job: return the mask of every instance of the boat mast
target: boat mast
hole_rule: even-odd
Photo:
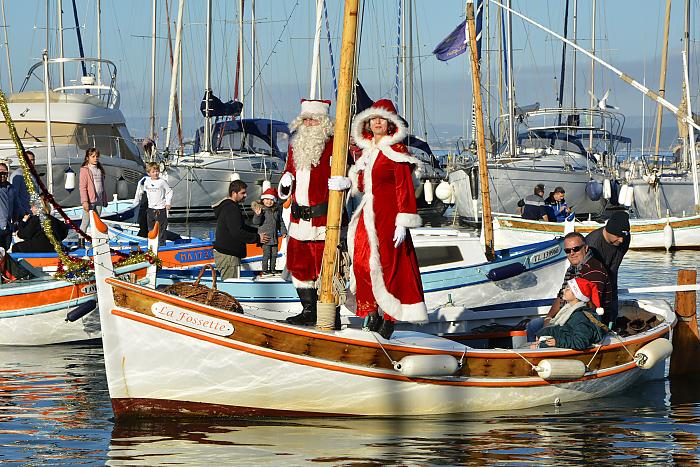
[[[172,66],[169,99],[169,104],[167,126],[165,143],[166,151],[169,147],[172,128],[172,123],[175,104],[177,97],[177,88],[180,57],[181,45],[182,26],[184,5],[184,0],[179,0],[178,13],[176,28],[176,36]]]
[[[485,142],[483,115],[480,78],[480,73],[478,61],[476,39],[476,31],[473,0],[468,0],[466,13],[469,33],[470,49],[470,60],[472,73],[473,95],[473,99],[475,111],[477,152],[479,164],[482,204],[482,224],[484,232],[485,254],[487,259],[491,261],[495,258],[494,249],[494,242],[493,225],[491,213],[489,184]]]
[[[255,72],[255,51],[256,47],[255,30],[255,0],[251,0],[251,72],[251,85],[250,108],[250,116],[254,118],[255,116],[255,83],[256,79]]]
[[[559,105],[558,123],[561,124],[562,115],[561,111],[563,107],[564,93],[565,81],[566,59],[566,43],[562,43],[561,64],[560,76],[559,89],[559,93],[558,97]],[[564,37],[567,37],[568,33],[568,24],[569,4],[569,0],[566,0],[565,7],[564,23],[563,32]]]
[[[244,70],[243,47],[243,38],[244,8],[244,0],[239,0],[239,72],[238,76],[239,80],[239,98],[241,102],[244,102]],[[242,106],[240,117],[242,121],[244,113],[243,107]],[[211,4],[211,0],[209,0],[209,4]]]
[[[310,88],[309,99],[316,99],[316,90],[318,81],[320,56],[320,41],[323,13],[323,6],[324,0],[316,0],[316,18],[314,39],[312,55],[312,61],[310,81]]]
[[[351,112],[351,99],[355,81],[354,77],[358,8],[358,0],[345,0],[343,28],[341,48],[340,79],[338,89],[331,172],[331,176],[345,175],[346,169]],[[330,190],[328,205],[325,244],[322,262],[321,290],[319,298],[316,327],[323,329],[330,329],[334,328],[336,300],[333,291],[333,281],[337,265],[341,215],[344,202],[344,193],[340,191]]]
[[[591,50],[591,54],[595,57],[596,49],[596,0],[592,0],[592,29]],[[595,60],[591,59],[591,73],[590,100],[589,109],[593,110],[595,103]],[[593,152],[593,130],[590,130],[589,135],[589,151]],[[593,113],[591,113],[589,118],[591,119],[590,125],[592,126]]]
[[[53,194],[53,173],[52,164],[53,156],[51,128],[50,97],[50,87],[48,63],[48,50],[44,50],[42,54],[42,59],[44,67],[45,108],[46,126],[47,159],[46,162],[46,172],[47,186],[49,193]]]
[[[508,96],[508,119],[509,125],[508,129],[509,133],[509,143],[508,147],[509,151],[509,156],[514,159],[515,155],[515,143],[514,104],[514,88],[513,65],[512,17],[510,8],[511,6],[511,0],[508,0],[507,27],[507,52]]]
[[[400,51],[402,59],[402,97],[401,112],[406,115],[407,105],[407,89],[406,84],[407,78],[406,47],[406,23],[405,19],[406,17],[406,0],[401,0],[401,14],[399,20],[401,23],[401,44]],[[410,127],[409,129],[409,135],[410,133]]]
[[[665,18],[664,29],[664,34],[661,65],[659,87],[659,95],[663,98],[665,95],[665,87],[667,66],[668,48],[668,43],[670,23],[671,5],[671,0],[666,0]],[[656,124],[655,155],[659,155],[659,150],[662,124],[663,110],[661,104],[657,104]]]
[[[406,117],[409,127],[409,134],[414,134],[414,123],[413,119],[414,111],[414,72],[413,49],[413,4],[414,0],[408,0],[407,16],[408,36],[408,72],[407,76],[408,80],[407,93],[408,104],[406,110],[405,108]]]
[[[10,93],[14,93],[13,89],[12,70],[10,57],[8,37],[8,28],[5,15],[5,4],[4,0],[0,0],[0,5],[2,12],[2,17],[4,34],[5,48],[7,65],[9,81]]]
[[[688,124],[688,133],[690,146],[691,162],[691,169],[693,186],[694,200],[694,207],[696,213],[700,212],[700,195],[698,187],[697,158],[695,140],[695,133],[692,125]],[[685,90],[685,97],[687,101],[687,111],[688,117],[692,122],[692,107],[690,97],[690,91],[687,57],[685,49],[682,53]]]
[[[154,142],[156,140],[155,121],[155,109],[156,87],[156,45],[157,19],[156,15],[157,9],[157,0],[152,0],[152,25],[151,48],[151,78],[150,101],[150,128],[149,133]]]
[[[204,135],[204,152],[211,153],[211,128],[210,105],[210,98],[212,93],[211,86],[211,49],[212,27],[212,0],[207,0],[206,21],[206,55],[205,59],[206,63],[205,68],[205,112]]]
[[[59,58],[64,59],[64,52],[63,19],[62,0],[57,0],[57,10],[58,32],[58,38]],[[65,87],[65,80],[64,65],[61,61],[59,68],[59,82],[61,87]]]
[[[576,107],[576,57],[576,49],[572,49],[572,108],[575,109]],[[576,44],[577,42],[577,0],[573,0],[573,16],[572,35],[573,43]]]
[[[100,85],[102,84],[101,79],[101,27],[101,4],[100,0],[96,0],[96,16],[97,38],[97,60],[98,58],[97,67],[97,84]]]

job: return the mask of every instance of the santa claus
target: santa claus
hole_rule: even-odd
[[[285,169],[279,184],[279,195],[281,199],[291,198],[291,212],[287,246],[286,267],[290,273],[303,307],[302,313],[287,319],[289,323],[299,325],[311,325],[316,323],[316,308],[317,298],[316,281],[319,277],[325,240],[326,220],[329,187],[340,190],[350,187],[346,177],[330,177],[333,145],[333,123],[329,115],[330,100],[301,100],[301,114],[291,122],[289,128],[292,133]]]
[[[356,315],[365,318],[365,329],[379,332],[386,340],[391,337],[396,320],[412,322],[427,322],[427,313],[417,259],[408,228],[421,226],[421,219],[417,212],[412,173],[419,163],[418,159],[409,154],[407,147],[401,143],[407,135],[407,125],[397,114],[392,102],[383,98],[356,116],[353,121],[351,133],[356,143],[362,150],[362,155],[350,170],[349,175],[353,182],[353,190],[364,192],[360,203],[351,220],[348,232],[348,246],[352,261],[352,273],[350,287],[356,298]],[[379,316],[380,308],[384,317]]]

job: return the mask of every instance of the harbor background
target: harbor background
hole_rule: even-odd
[[[561,465],[584,464],[649,465],[700,464],[700,394],[696,382],[663,380],[641,384],[623,396],[562,405],[549,405],[525,410],[408,418],[237,419],[178,422],[167,419],[114,424],[100,345],[0,348],[0,465],[210,465],[299,465],[303,464],[352,465]],[[620,287],[675,284],[678,269],[697,269],[698,252],[684,251],[674,253],[629,251],[620,269]],[[198,232],[206,231],[209,225],[196,225]],[[673,294],[654,294],[672,300]]]

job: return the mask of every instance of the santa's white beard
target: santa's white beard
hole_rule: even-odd
[[[332,133],[332,128],[330,120],[315,126],[300,125],[296,130],[291,140],[291,144],[293,149],[293,156],[296,170],[300,170],[309,169],[318,165],[327,141]]]

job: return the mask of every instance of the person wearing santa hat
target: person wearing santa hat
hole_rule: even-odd
[[[348,231],[348,247],[352,262],[350,288],[356,298],[356,315],[365,318],[365,329],[379,332],[386,340],[391,337],[396,320],[418,323],[427,322],[427,312],[416,254],[408,228],[420,226],[422,222],[417,212],[412,173],[419,164],[418,159],[411,155],[402,141],[406,138],[408,131],[405,121],[398,115],[392,101],[385,99],[377,101],[369,108],[357,114],[353,120],[351,132],[356,144],[362,149],[362,155],[350,169],[349,174],[354,192],[363,191],[362,199],[351,220]],[[379,316],[380,308],[384,317]]]
[[[259,226],[257,232],[269,235],[269,240],[262,244],[263,256],[262,262],[264,274],[272,274],[276,273],[276,262],[278,251],[278,234],[284,238],[287,234],[287,230],[285,224],[282,219],[282,210],[277,204],[277,191],[273,188],[268,188],[261,196],[260,202],[254,201],[251,205],[254,212],[253,225]]]
[[[599,293],[596,284],[580,277],[569,280],[564,290],[563,297],[566,303],[551,320],[549,325],[536,332],[540,343],[534,343],[532,347],[552,347],[567,348],[575,350],[583,350],[602,340],[608,328],[598,320],[604,312],[600,305]],[[591,312],[588,306],[589,301],[595,309],[595,314]]]
[[[290,123],[289,128],[292,133],[285,168],[280,180],[278,191],[280,199],[286,200],[291,197],[291,210],[286,259],[286,266],[289,271],[303,307],[302,313],[286,319],[288,323],[298,325],[312,325],[316,323],[316,306],[318,297],[316,287],[316,281],[319,277],[324,248],[329,184],[335,189],[341,190],[349,188],[350,182],[344,177],[330,177],[333,146],[333,122],[329,116],[330,100],[312,100],[302,99],[301,104],[301,113]]]

